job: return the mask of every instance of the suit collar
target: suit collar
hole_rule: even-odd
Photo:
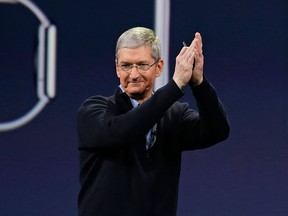
[[[121,113],[125,113],[132,109],[133,107],[129,97],[126,93],[122,91],[122,89],[118,86],[116,90],[114,95],[115,99],[115,102],[117,106],[118,106]]]

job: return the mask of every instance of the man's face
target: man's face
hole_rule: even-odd
[[[124,90],[128,96],[134,99],[139,100],[144,100],[150,97],[152,94],[154,83],[156,77],[160,76],[163,68],[163,60],[161,59],[155,63],[156,60],[152,58],[151,52],[151,48],[147,46],[142,46],[134,49],[126,48],[122,48],[118,50],[118,60],[116,60],[116,69],[117,75]],[[153,65],[151,64],[156,63],[146,71],[141,71],[141,65]],[[121,66],[128,67],[134,66],[130,70],[126,71],[121,68]],[[138,69],[135,67],[138,65]]]

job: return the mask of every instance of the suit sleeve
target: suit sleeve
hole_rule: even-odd
[[[185,125],[182,132],[183,141],[182,150],[186,150],[206,148],[211,146],[224,140],[228,138],[230,131],[230,126],[229,121],[222,103],[218,97],[216,92],[214,88],[210,82],[204,77],[204,81],[198,86],[194,86],[190,84],[194,97],[196,100],[199,114],[195,119],[195,113],[191,114],[191,110],[187,108],[187,111],[184,116],[184,121],[183,121]],[[189,123],[193,122],[193,124]]]
[[[178,87],[175,82],[172,80],[161,88],[157,90],[153,96],[144,102],[138,107],[123,113],[119,112],[120,107],[124,104],[118,103],[117,105],[108,98],[101,96],[95,96],[88,99],[79,107],[77,123],[79,142],[79,149],[112,149],[121,147],[135,143],[139,143],[139,137],[143,137],[144,140],[146,134],[153,126],[165,113],[170,106],[184,94]]]

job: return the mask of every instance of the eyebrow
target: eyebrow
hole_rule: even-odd
[[[118,63],[123,64],[148,64],[150,63],[146,60],[142,60],[142,61],[135,62],[133,63],[126,61],[121,61]]]

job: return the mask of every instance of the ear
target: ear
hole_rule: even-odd
[[[117,77],[120,78],[120,74],[119,67],[117,67],[117,60],[115,60],[115,66]]]
[[[164,62],[163,59],[160,59],[157,64],[156,72],[155,76],[157,77],[161,76],[164,66]]]

